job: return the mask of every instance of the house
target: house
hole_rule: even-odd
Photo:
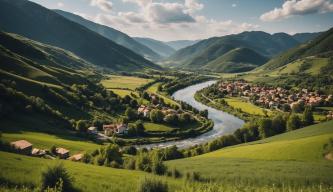
[[[94,135],[98,134],[98,130],[97,127],[89,127],[87,130],[88,133],[91,134],[96,134]]]
[[[32,152],[30,153],[34,156],[40,157],[46,155],[46,150],[39,149],[37,148],[33,148]]]
[[[145,106],[146,105],[141,105],[138,109],[138,111],[137,109],[139,116],[141,113],[144,117],[148,117],[150,113],[150,111],[149,107]]]
[[[105,135],[111,135],[116,133],[117,134],[127,134],[128,128],[127,124],[121,123],[122,124],[117,124],[103,125],[103,128]]]
[[[18,140],[20,141],[11,142],[10,145],[19,153],[27,155],[30,155],[32,151],[32,144],[25,140]]]
[[[79,154],[72,155],[72,156],[68,158],[69,160],[74,161],[81,161],[83,157],[83,154],[79,153]]]
[[[59,157],[59,158],[63,159],[67,159],[69,156],[69,150],[68,150],[64,148],[56,148],[56,153]]]

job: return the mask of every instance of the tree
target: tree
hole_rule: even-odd
[[[314,122],[314,117],[312,111],[310,107],[306,107],[303,113],[302,119],[305,126],[312,125]]]
[[[185,124],[191,122],[192,116],[188,113],[182,113],[179,118],[179,120],[180,122]]]
[[[285,132],[286,130],[286,122],[285,118],[281,115],[280,114],[276,116],[275,116],[272,121],[272,128],[275,134],[279,134]]]
[[[157,109],[155,109],[151,111],[150,114],[150,119],[152,122],[159,123],[163,122],[164,114],[162,113],[163,112]]]
[[[157,153],[158,152],[153,152],[151,159],[152,163],[151,168],[153,173],[159,175],[164,175],[167,169],[167,168],[163,163],[163,161],[162,161]]]
[[[62,182],[62,191],[74,191],[73,184],[72,184],[74,180],[67,171],[64,167],[63,164],[58,164],[52,167],[47,167],[47,169],[41,173],[41,187],[43,191],[49,188],[55,188],[59,182]]]
[[[76,130],[82,132],[86,132],[88,127],[89,126],[88,121],[84,120],[80,120],[76,122]]]
[[[135,122],[135,125],[136,131],[138,135],[142,135],[143,134],[145,130],[143,122],[140,120],[139,120]]]
[[[136,111],[129,107],[128,107],[125,112],[125,116],[130,120],[134,120],[137,119],[138,115]]]
[[[164,121],[169,124],[176,125],[178,122],[178,116],[175,114],[169,114],[164,117]]]
[[[200,115],[206,118],[208,117],[208,110],[206,109],[204,110],[199,112]]]
[[[291,114],[288,119],[287,124],[287,130],[290,131],[298,129],[301,127],[301,120],[298,115],[294,114]]]
[[[261,138],[266,138],[271,136],[275,134],[273,133],[272,128],[272,120],[267,118],[264,118],[259,121],[259,133]]]

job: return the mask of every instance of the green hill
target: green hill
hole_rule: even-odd
[[[145,44],[139,43],[135,40],[126,34],[107,26],[95,23],[72,13],[67,12],[60,10],[53,10],[57,13],[72,21],[84,26],[93,31],[109,39],[118,44],[123,46],[144,57],[150,60],[156,60],[160,59],[161,56],[157,53],[152,50],[155,50],[148,47],[150,46],[145,46]]]
[[[231,73],[248,71],[253,69],[267,62],[267,58],[261,55],[250,49],[246,48],[237,48],[230,51],[205,65],[204,68],[210,69],[210,70],[218,72]]]
[[[137,37],[133,38],[140,43],[147,46],[148,47],[156,52],[160,55],[164,57],[168,57],[169,56],[175,52],[175,49],[171,47],[165,43],[160,41],[148,38],[144,38]]]
[[[33,41],[17,35],[4,33],[0,32],[0,74],[1,80],[0,84],[1,94],[0,100],[1,106],[0,115],[2,119],[2,123],[8,122],[15,124],[23,120],[27,113],[32,120],[29,123],[32,129],[43,131],[53,131],[49,127],[57,129],[62,128],[71,129],[70,121],[84,119],[89,120],[94,116],[99,118],[112,120],[110,113],[115,113],[121,106],[118,96],[113,94],[107,93],[105,89],[100,85],[92,82],[96,80],[99,81],[102,76],[94,71],[95,68],[89,63],[81,59],[72,53],[65,50]],[[50,124],[45,126],[39,124],[39,121],[44,121]],[[3,130],[11,127],[9,123],[7,126],[0,128]]]
[[[305,58],[311,56],[316,56],[320,54],[322,56],[328,56],[332,55],[333,47],[333,28],[323,33],[322,33],[316,38],[311,41],[296,47],[285,52],[275,57],[267,63],[261,67],[264,69],[269,69],[269,70],[278,68],[294,61]]]
[[[173,41],[169,41],[164,43],[176,50],[179,50],[192,45],[200,41],[198,40],[177,40]]]
[[[203,67],[210,69],[211,67],[216,68],[210,64],[207,68],[206,66],[208,63],[213,61],[227,53],[232,50],[238,48],[247,48],[258,53],[263,56],[269,58],[274,56],[280,53],[285,50],[300,44],[290,36],[282,33],[271,35],[267,33],[258,31],[254,31],[252,32],[244,32],[239,34],[233,35],[229,35],[221,37],[215,37],[205,40],[199,42],[193,45],[178,51],[174,54],[169,57],[165,63],[170,66],[173,66],[182,68],[195,69]]]
[[[152,68],[159,69],[159,67],[128,49],[123,47],[104,37],[78,24],[73,22],[54,12],[35,3],[25,0],[0,0],[0,29],[4,31],[18,34],[40,42],[63,48],[72,52],[84,59],[96,65],[109,68],[115,70],[141,70],[145,68]]]
[[[244,182],[249,184],[254,183],[257,185],[271,183],[278,185],[284,184],[303,185],[325,183],[333,185],[333,164],[324,158],[324,145],[329,143],[329,140],[333,138],[333,121],[324,123],[315,125],[262,140],[226,148],[213,152],[191,158],[176,160],[168,162],[168,166],[176,166],[181,170],[185,170],[189,169],[200,172],[201,174],[213,179],[226,183],[231,182],[240,183]]]
[[[297,40],[297,41],[301,43],[305,43],[306,42],[314,39],[319,36],[322,32],[318,32],[314,33],[297,33],[293,35],[293,38]]]

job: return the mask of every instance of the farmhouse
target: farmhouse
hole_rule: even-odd
[[[81,161],[83,157],[83,154],[79,153],[79,154],[72,155],[72,156],[68,158],[69,160],[74,161]]]
[[[39,149],[37,148],[33,148],[32,153],[30,153],[34,156],[40,157],[46,155],[46,150]]]
[[[120,123],[122,124],[117,124],[103,125],[104,134],[110,136],[108,135],[116,134],[114,133],[119,134],[126,134],[128,130],[127,124]]]
[[[20,141],[11,142],[10,145],[16,150],[18,150],[16,151],[22,154],[29,155],[30,155],[32,151],[32,144],[25,140],[18,140]]]
[[[137,111],[139,115],[143,115],[144,117],[148,117],[150,113],[150,108],[148,106],[142,105],[138,108],[138,110]]]
[[[65,159],[69,157],[69,150],[68,150],[64,148],[56,148],[56,154],[60,157],[58,158]]]

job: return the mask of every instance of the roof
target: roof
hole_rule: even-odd
[[[22,149],[20,150],[25,149],[33,146],[32,145],[32,144],[25,140],[18,140],[20,141],[11,142],[11,145],[18,149]]]
[[[71,160],[73,160],[78,161],[82,159],[83,155],[84,154],[78,153],[80,154],[76,154],[68,158]]]
[[[97,127],[89,127],[88,130],[92,131],[97,130]]]
[[[56,152],[59,154],[65,154],[69,153],[69,150],[68,150],[64,148],[56,148]]]

